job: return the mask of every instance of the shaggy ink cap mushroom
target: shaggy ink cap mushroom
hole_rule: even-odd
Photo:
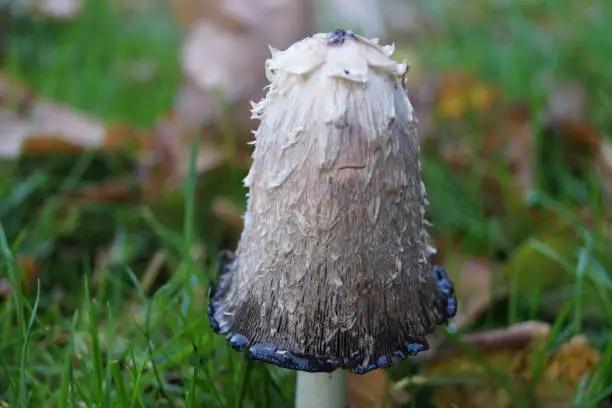
[[[394,358],[402,360],[429,348],[425,337],[456,314],[457,303],[452,284],[444,270],[431,264],[428,257],[436,251],[429,246],[425,220],[426,192],[420,175],[419,148],[412,108],[401,80],[408,66],[391,60],[393,48],[340,29],[327,34],[315,34],[294,44],[284,51],[273,50],[265,66],[270,84],[262,101],[253,105],[253,116],[261,121],[254,142],[253,162],[245,182],[249,190],[244,226],[235,254],[224,255],[217,287],[211,287],[208,312],[213,331],[227,336],[233,349],[246,351],[248,357],[292,369],[310,372],[330,372],[340,367],[359,374],[391,366]]]

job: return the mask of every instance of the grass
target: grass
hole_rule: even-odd
[[[198,177],[191,171],[180,192],[146,203],[64,205],[63,199],[71,191],[133,172],[131,155],[112,155],[96,152],[77,157],[38,157],[0,165],[0,278],[7,279],[14,290],[0,301],[0,398],[14,407],[193,407],[292,406],[294,373],[244,360],[240,354],[230,350],[222,337],[212,335],[206,316],[206,294],[210,279],[216,277],[216,252],[235,243],[235,238],[211,215],[210,199],[223,194],[243,205],[242,170],[233,170],[229,181],[225,169]],[[413,41],[421,65],[436,71],[460,70],[500,85],[509,98],[526,101],[532,109],[530,119],[536,143],[535,186],[524,198],[513,190],[513,174],[504,163],[474,155],[472,168],[459,173],[435,151],[425,149],[424,165],[435,238],[454,237],[453,244],[440,248],[467,258],[483,256],[501,266],[494,271],[509,290],[508,300],[496,302],[475,328],[503,327],[511,323],[538,318],[554,323],[550,347],[578,333],[584,333],[603,354],[595,372],[581,382],[571,404],[577,407],[598,406],[612,391],[612,278],[610,274],[609,222],[601,180],[593,171],[572,174],[562,155],[554,155],[558,143],[543,132],[542,117],[553,79],[570,80],[585,89],[589,101],[588,120],[606,139],[612,129],[609,112],[612,81],[607,68],[612,61],[612,40],[605,33],[612,20],[612,5],[604,1],[540,0],[533,2],[489,2],[475,0],[452,8],[430,0],[424,10],[432,22],[431,35]],[[60,100],[111,122],[124,121],[147,128],[170,107],[181,77],[176,56],[179,34],[162,12],[133,17],[128,24],[108,9],[105,2],[89,2],[84,14],[73,22],[60,24],[22,19],[10,25],[3,70],[26,81],[37,94]],[[533,395],[521,395],[498,368],[487,365],[487,358],[474,353],[498,384],[519,399],[516,406],[534,406]],[[489,192],[481,181],[491,176],[501,185],[501,208],[491,214]],[[125,69],[140,60],[156,67],[148,77],[135,79]],[[535,224],[526,219],[536,210],[549,214],[552,221]],[[24,260],[36,259],[39,279],[30,280]],[[479,139],[485,136],[477,121],[466,125],[470,136]],[[587,225],[576,216],[578,208],[589,208],[593,221]],[[407,363],[391,371],[397,379],[410,372]],[[550,21],[549,25],[534,25],[534,21]],[[428,397],[419,392],[419,402]]]

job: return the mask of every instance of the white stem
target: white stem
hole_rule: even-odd
[[[296,391],[295,408],[346,408],[346,398],[348,378],[348,371],[338,369],[331,373],[310,373],[298,371],[297,376],[297,384]]]

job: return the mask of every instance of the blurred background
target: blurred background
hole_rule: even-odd
[[[411,62],[406,85],[418,119],[433,244],[440,250],[436,257],[454,279],[460,310],[452,325],[431,339],[432,349],[411,361],[350,379],[349,407],[607,407],[612,389],[612,255],[610,251],[612,174],[612,2],[604,0],[258,0],[0,0],[0,407],[291,407],[295,373],[246,360],[210,331],[206,314],[208,284],[217,277],[217,252],[234,248],[241,230],[246,191],[241,183],[250,165],[250,139],[258,123],[250,118],[250,102],[263,96],[268,45],[282,49],[309,34],[341,27],[396,45],[395,59]]]

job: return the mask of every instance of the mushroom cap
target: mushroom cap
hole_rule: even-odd
[[[428,259],[434,251],[427,243],[425,220],[426,191],[420,177],[419,146],[412,109],[402,82],[407,66],[390,60],[393,48],[340,29],[331,33],[313,35],[282,51],[272,50],[272,58],[266,62],[266,72],[270,82],[265,99],[253,106],[253,115],[262,121],[255,135],[253,162],[245,183],[249,190],[244,227],[236,253],[224,258],[217,287],[211,287],[208,312],[213,331],[227,336],[233,349],[246,350],[248,357],[288,368],[312,372],[329,372],[341,367],[359,374],[392,365],[393,358],[404,359],[428,348],[425,336],[433,333],[437,325],[444,324],[457,310],[452,284],[443,269],[433,266]]]

